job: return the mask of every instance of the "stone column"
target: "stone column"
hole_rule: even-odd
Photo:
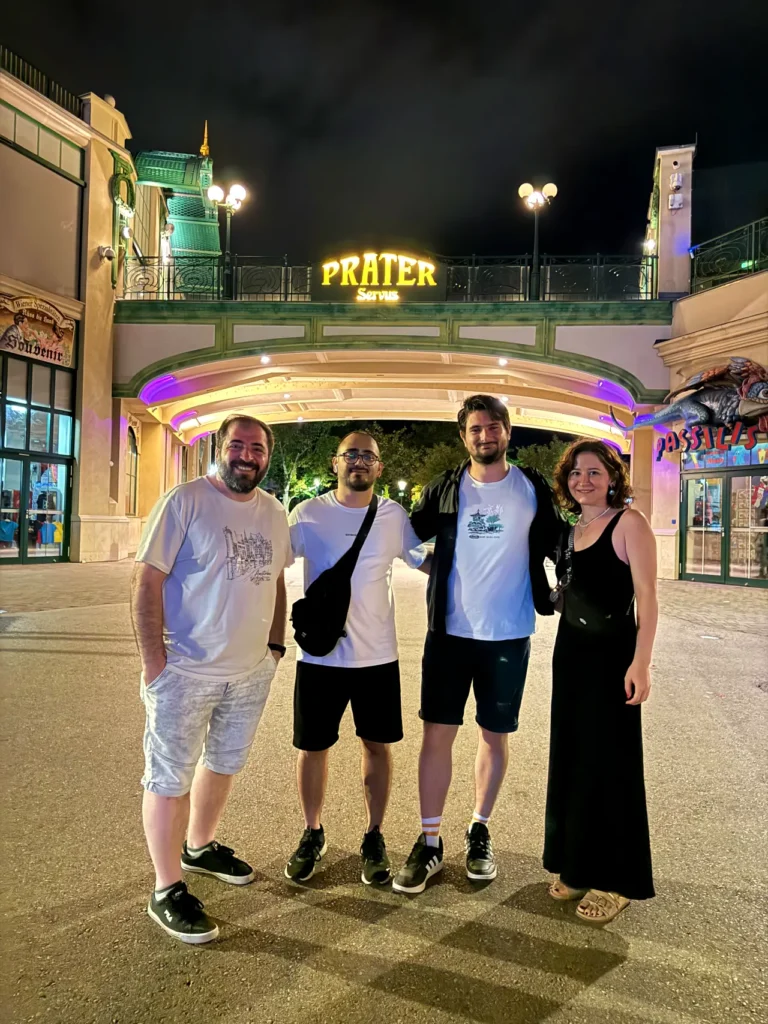
[[[659,579],[678,579],[680,465],[679,454],[666,454],[656,462],[656,442],[661,435],[650,427],[633,433],[632,456],[632,483],[636,498],[636,506],[648,519],[656,537]]]

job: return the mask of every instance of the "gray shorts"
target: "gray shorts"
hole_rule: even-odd
[[[144,741],[145,767],[142,784],[147,791],[170,797],[181,796],[189,792],[198,761],[216,773],[232,775],[244,768],[265,705],[276,669],[275,658],[269,653],[250,675],[235,682],[201,680],[180,673],[169,666],[148,686],[141,682],[141,698],[147,711]]]

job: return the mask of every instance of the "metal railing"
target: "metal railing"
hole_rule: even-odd
[[[37,68],[25,61],[6,47],[0,45],[0,70],[4,71],[76,116],[82,119],[83,115],[83,102],[79,96],[65,89]]]
[[[541,262],[540,295],[530,296],[531,256],[438,258],[445,271],[445,302],[598,301],[650,300],[656,297],[656,256],[543,256]],[[294,266],[286,258],[222,256],[128,257],[124,259],[122,299],[127,300],[265,301],[299,302],[322,301],[322,296],[312,294],[312,266],[304,262]]]
[[[768,216],[727,233],[694,246],[690,250],[692,262],[691,271],[691,292],[698,292],[764,270],[768,269]]]

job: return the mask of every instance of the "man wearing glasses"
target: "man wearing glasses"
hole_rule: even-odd
[[[141,695],[146,711],[143,822],[157,880],[147,909],[150,918],[172,936],[186,943],[201,944],[217,938],[218,928],[182,880],[182,871],[209,875],[229,884],[244,885],[255,878],[251,867],[214,839],[236,773],[245,765],[284,645],[286,598],[283,571],[292,561],[289,532],[283,505],[258,487],[268,468],[273,441],[269,426],[249,416],[235,414],[224,421],[216,435],[216,472],[172,489],[153,508],[138,550],[133,578],[131,612],[142,665]]]
[[[390,744],[402,740],[400,681],[391,578],[394,558],[399,557],[413,568],[420,567],[426,556],[403,508],[395,501],[380,497],[376,515],[351,577],[351,600],[344,635],[330,654],[318,658],[298,649],[294,702],[294,746],[299,749],[297,779],[305,826],[301,841],[285,867],[286,878],[301,883],[311,878],[327,847],[321,819],[326,788],[329,750],[338,741],[340,721],[349,703],[362,748],[362,781],[368,821],[361,848],[363,883],[388,883],[392,874],[381,829],[390,790],[392,769]],[[338,479],[336,490],[302,502],[290,513],[289,522],[294,556],[304,558],[305,589],[351,547],[365,517],[382,466],[376,441],[368,433],[354,432],[341,439],[332,467]]]

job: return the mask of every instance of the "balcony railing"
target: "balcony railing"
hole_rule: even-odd
[[[768,268],[768,216],[691,248],[692,266],[691,291],[695,292],[714,287]]]
[[[83,113],[83,102],[80,97],[70,92],[52,80],[40,70],[22,59],[6,47],[0,45],[0,70],[4,71],[16,78],[26,85],[50,99],[54,103],[82,119]]]
[[[445,270],[445,293],[440,292],[440,301],[456,302],[591,301],[626,301],[655,299],[656,293],[656,256],[543,256],[541,262],[540,295],[530,296],[531,256],[525,255],[493,258],[438,259]],[[324,296],[312,292],[312,265],[305,263],[293,265],[285,258],[226,256],[168,257],[127,257],[124,262],[122,298],[126,300],[159,300],[299,302],[323,301]]]

